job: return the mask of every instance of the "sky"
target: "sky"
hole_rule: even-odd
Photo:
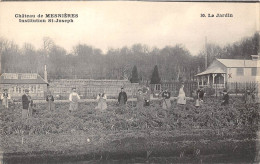
[[[205,47],[205,39],[207,36],[207,42],[216,44],[222,46],[233,43],[242,39],[242,38],[251,36],[257,31],[259,31],[259,17],[260,5],[256,3],[247,3],[187,2],[152,2],[130,1],[112,1],[108,2],[100,1],[95,1],[85,2],[79,1],[75,2],[69,1],[62,2],[58,1],[54,2],[44,2],[0,2],[0,36],[16,43],[21,47],[26,43],[32,43],[37,49],[43,47],[43,37],[49,37],[53,39],[56,44],[65,48],[69,53],[78,44],[87,44],[101,49],[104,53],[110,48],[122,48],[124,45],[129,47],[134,44],[139,43],[148,45],[150,48],[155,47],[162,48],[166,46],[174,46],[177,44],[181,44],[189,50],[192,55],[197,55]],[[48,14],[65,14],[78,14],[78,18],[74,18],[72,23],[20,23],[19,18],[15,18],[15,14],[25,14],[29,15]],[[233,15],[233,17],[201,17],[201,14],[213,14],[216,16],[217,13],[224,14],[228,13]]]

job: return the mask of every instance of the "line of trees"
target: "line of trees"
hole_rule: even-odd
[[[69,53],[62,47],[56,45],[51,38],[45,37],[43,39],[42,48],[36,49],[31,43],[26,43],[21,47],[12,41],[0,37],[1,68],[1,72],[29,72],[27,73],[36,72],[43,76],[44,67],[45,63],[47,66],[49,79],[72,78],[112,79],[122,79],[126,77],[135,81],[138,80],[151,80],[152,73],[156,64],[158,67],[159,74],[162,80],[192,80],[196,74],[204,69],[205,59],[205,51],[203,50],[196,56],[191,55],[190,53],[183,45],[167,46],[161,49],[154,47],[152,48],[142,44],[135,44],[130,47],[124,47],[116,49],[109,49],[105,54],[99,49],[89,45],[83,44],[79,44],[73,47],[73,51]],[[206,48],[208,56],[208,65],[216,58],[236,58],[249,59],[251,54],[257,54],[259,51],[259,34],[255,33],[253,36],[245,38],[233,44],[223,47],[213,44],[208,44]],[[132,77],[133,66],[137,66],[134,74],[139,78]]]

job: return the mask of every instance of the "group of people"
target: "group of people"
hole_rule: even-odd
[[[136,105],[138,110],[142,110],[144,106],[145,107],[150,106],[151,91],[150,91],[149,87],[147,87],[142,89],[138,89],[138,91],[136,95],[137,101]],[[33,101],[30,95],[29,94],[29,90],[25,88],[25,93],[22,97],[22,118],[26,118],[32,115],[32,111]],[[76,88],[72,88],[72,91],[69,96],[69,103],[70,101],[69,110],[70,112],[78,109],[78,103],[80,99],[80,95],[76,92]],[[103,89],[97,96],[97,105],[95,109],[103,111],[107,109],[107,96],[104,92]],[[171,106],[171,102],[170,100],[171,94],[166,88],[162,93],[162,107],[165,109],[169,109]],[[49,89],[47,89],[46,95],[46,99],[47,110],[54,110],[55,108],[54,98]],[[127,103],[127,93],[125,92],[123,86],[118,96],[118,102],[119,106],[125,108]],[[177,103],[180,104],[186,104],[186,100],[185,93],[183,89],[184,86],[183,83],[180,89],[178,98]],[[9,96],[6,90],[5,91],[2,95],[3,103],[8,105],[8,102],[5,101],[6,99],[10,99],[10,94]]]
[[[142,110],[145,106],[146,107],[150,106],[151,94],[150,88],[148,87],[144,87],[146,88],[138,89],[136,96],[137,101],[136,106],[138,110]],[[101,90],[101,91],[97,96],[97,105],[95,109],[103,111],[107,109],[107,96],[104,91],[105,90]],[[72,92],[69,97],[70,105],[69,111],[77,110],[78,106],[78,102],[80,98],[80,97],[76,92],[76,88],[72,88]],[[162,105],[163,109],[170,109],[171,107],[171,99],[170,101],[171,93],[166,89],[161,93],[162,101]],[[121,87],[121,90],[118,96],[118,103],[120,107],[125,108],[128,99],[127,98],[127,93],[125,92],[123,87]],[[182,105],[186,104],[186,96],[184,90],[184,85],[182,82],[182,84],[179,91],[179,95],[177,99],[177,104],[181,104]],[[54,100],[52,96],[50,101],[47,100],[49,103]],[[51,106],[50,103],[49,106]]]
[[[96,100],[97,98],[97,106],[94,108],[101,111],[103,111],[107,109],[107,96],[103,89],[101,90],[99,94],[98,93]],[[78,103],[80,99],[80,97],[76,91],[76,88],[72,88],[72,93],[70,93],[69,98],[70,104],[69,111],[74,111],[78,109]],[[118,102],[120,106],[125,106],[127,101],[127,96],[126,92],[125,92],[123,87],[122,87],[118,97]]]
[[[138,89],[137,96],[136,94],[137,100],[136,106],[138,110],[142,110],[145,107],[150,106],[151,92],[149,88],[150,87],[147,87],[143,89]],[[164,109],[170,109],[171,107],[171,91],[170,93],[166,87],[160,94],[159,92],[159,97],[161,97],[162,107]],[[180,88],[179,93],[179,94],[177,98],[177,104],[184,105],[186,104],[186,96],[184,90],[184,85],[183,82]],[[119,96],[120,98],[120,93]]]
[[[145,92],[143,92],[143,89],[138,89],[137,96],[136,94],[137,102],[137,108],[141,110],[144,106],[149,106],[150,104],[150,97],[151,93],[149,88],[147,87],[145,90]],[[101,91],[97,96],[97,101],[98,103],[96,109],[100,110],[102,111],[107,109],[107,102],[106,104],[107,97],[103,90],[102,92]],[[121,90],[118,96],[118,102],[119,106],[125,108],[128,99],[127,98],[127,93],[125,92],[123,87],[121,87]]]
[[[198,107],[199,107],[204,100],[204,97],[205,93],[203,87],[199,87],[196,91],[195,89],[192,94],[193,94],[193,98],[195,101],[195,106]]]
[[[150,91],[149,87],[147,87],[142,89],[138,89],[138,91],[136,95],[137,101],[136,105],[138,110],[142,110],[144,108],[142,107],[150,106],[151,91]],[[22,97],[22,118],[25,118],[31,115],[32,115],[32,111],[33,101],[30,95],[29,94],[29,90],[25,88],[25,93]],[[69,103],[70,101],[69,110],[70,112],[78,109],[78,103],[80,99],[80,97],[76,91],[76,88],[74,87],[71,92],[69,96]],[[107,109],[107,96],[104,92],[103,89],[97,96],[97,104],[96,109],[97,109],[102,111]],[[162,106],[165,110],[171,107],[171,102],[170,100],[171,94],[166,88],[162,93]],[[47,103],[46,104],[46,108],[49,110],[54,110],[55,108],[54,97],[51,93],[51,92],[48,87],[47,90],[45,99]],[[123,86],[118,96],[118,103],[120,107],[125,107],[127,102],[127,93],[125,92]],[[8,102],[11,98],[10,93],[9,95],[7,89],[4,89],[4,91],[1,96],[2,104],[4,107],[8,108]],[[186,99],[185,94],[183,89],[184,85],[182,83],[182,85],[179,92],[179,96],[177,102],[179,104],[186,104]]]
[[[137,103],[136,105],[138,110],[142,110],[144,108],[142,107],[150,106],[150,101],[151,93],[149,87],[147,87],[143,89],[138,89],[137,96],[136,94],[137,99]]]
[[[193,91],[193,98],[195,101],[195,105],[197,108],[201,106],[201,105],[204,101],[205,94],[206,94],[203,87],[201,86],[195,91]],[[221,106],[225,106],[229,104],[229,94],[225,88],[221,93],[222,93],[222,97]]]
[[[171,94],[166,87],[165,89],[162,93],[162,108],[165,109],[170,109],[171,107],[171,99],[170,101]],[[177,104],[181,105],[185,105],[187,100],[186,97],[184,90],[184,83],[182,83],[180,89],[179,88],[179,93],[177,99]]]
[[[30,95],[29,94],[29,90],[27,89],[25,89],[25,93],[22,97],[22,118],[25,118],[31,115],[32,115],[32,111],[33,101]],[[10,94],[9,94],[7,89],[4,89],[2,94],[1,95],[1,99],[3,107],[8,108],[9,108],[9,102],[12,101]]]
[[[144,106],[145,107],[150,106],[151,94],[149,87],[139,89],[136,95],[137,101],[136,105],[138,110],[142,110]],[[22,119],[32,115],[32,111],[33,101],[29,94],[29,90],[25,88],[25,93],[22,97]],[[69,110],[70,112],[78,109],[78,104],[80,97],[76,91],[76,88],[72,88],[72,91],[69,96],[69,103],[70,101]],[[163,109],[171,109],[171,94],[166,87],[161,93],[161,100]],[[97,95],[97,104],[96,109],[103,111],[107,109],[107,96],[103,90]],[[204,87],[201,87],[194,91],[193,92],[193,98],[195,101],[195,106],[198,107],[203,103],[205,95]],[[122,87],[120,92],[118,96],[118,103],[120,107],[126,107],[127,101],[127,95],[123,87]],[[54,98],[49,89],[48,89],[46,93],[47,110],[51,110],[55,109]],[[186,104],[186,96],[184,90],[184,85],[182,82],[177,99],[177,104],[184,105]],[[6,108],[8,108],[8,101],[10,101],[11,97],[6,88],[1,95],[2,105]],[[221,105],[224,106],[229,104],[229,95],[226,89],[222,93],[223,95]],[[248,89],[244,96],[245,98],[245,103],[252,103],[254,96]]]

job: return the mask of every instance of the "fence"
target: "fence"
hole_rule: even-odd
[[[162,82],[162,88],[166,88],[171,92],[172,96],[176,97],[177,95],[178,97],[180,86],[181,88],[181,82],[175,81],[171,82]],[[187,97],[192,96],[192,91],[197,89],[197,83],[192,81],[187,81],[189,82],[184,82],[184,91]]]
[[[106,94],[108,98],[116,98],[121,90],[122,85],[123,86],[126,93],[130,96],[135,96],[136,92],[140,86],[136,83],[130,83],[129,81],[125,80],[101,80],[81,79],[64,79],[60,80],[56,80],[50,83],[50,90],[52,91],[54,95],[59,97],[59,99],[68,99],[69,94],[71,93],[71,89],[72,87],[76,87],[77,93],[79,93],[80,97],[85,99],[88,98],[92,99],[97,97],[97,94],[104,91]]]
[[[249,90],[256,93],[258,92],[258,88],[257,90],[259,84],[257,82],[253,81],[254,82],[230,82],[225,84],[218,84],[206,86],[204,86],[205,91],[207,94],[208,95],[214,95],[218,96],[224,89],[227,89],[228,92],[232,94],[244,94],[246,90]],[[176,81],[171,81],[173,82],[162,82],[161,87],[162,88],[167,88],[172,94],[172,96],[178,96],[180,85],[181,87],[181,83]],[[198,88],[197,82],[191,81],[187,81],[189,82],[184,82],[184,90],[186,94],[186,96],[192,96],[192,91],[197,90]]]
[[[161,84],[150,84],[151,89],[153,93],[163,91],[161,90],[166,89],[171,92],[171,96],[175,97],[178,96],[180,87],[181,87],[181,82],[177,81],[164,81],[162,82],[161,83]],[[192,81],[186,81],[188,82],[184,82],[184,91],[187,97],[193,96],[192,95],[192,91],[197,89],[197,87],[198,87],[196,82]],[[159,85],[159,87],[157,86]]]
[[[243,93],[247,90],[250,90],[252,92],[258,92],[258,88],[257,90],[259,84],[257,83],[259,82],[254,82],[255,81],[251,82],[243,82],[245,83],[239,82],[232,82],[226,83],[226,87],[229,92],[232,93],[238,94],[239,93]]]
[[[108,97],[109,98],[116,98],[118,95],[120,91],[122,86],[124,86],[125,91],[129,97],[135,97],[138,88],[144,87],[147,84],[130,83],[129,81],[121,80],[97,80],[75,79],[70,79],[68,80],[64,79],[62,80],[57,80],[50,83],[50,86],[53,93],[56,97],[57,95],[62,99],[67,99],[71,91],[71,87],[76,87],[79,94],[82,98],[96,98],[97,94],[101,92],[102,91],[104,91]],[[170,91],[172,96],[174,97],[178,96],[180,87],[181,86],[181,82],[175,81],[165,82],[165,81],[158,85],[160,85],[159,89],[160,91],[164,88],[166,88]],[[184,82],[184,90],[186,94],[187,97],[192,96],[192,91],[197,89],[197,83],[193,81],[187,81],[189,82]],[[152,87],[154,86],[150,85],[152,91],[155,91]]]
[[[224,84],[220,84],[210,85],[204,86],[204,89],[207,95],[218,96],[222,93],[225,88],[230,94],[240,95],[245,93],[247,91],[245,90],[250,90],[250,92],[258,93],[258,85],[260,85],[256,82],[226,82],[224,86]]]

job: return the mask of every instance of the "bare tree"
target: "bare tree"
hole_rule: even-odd
[[[43,53],[44,57],[44,63],[46,63],[46,58],[49,57],[49,54],[51,50],[55,44],[53,40],[49,37],[44,37],[43,40],[43,51],[44,55]]]

